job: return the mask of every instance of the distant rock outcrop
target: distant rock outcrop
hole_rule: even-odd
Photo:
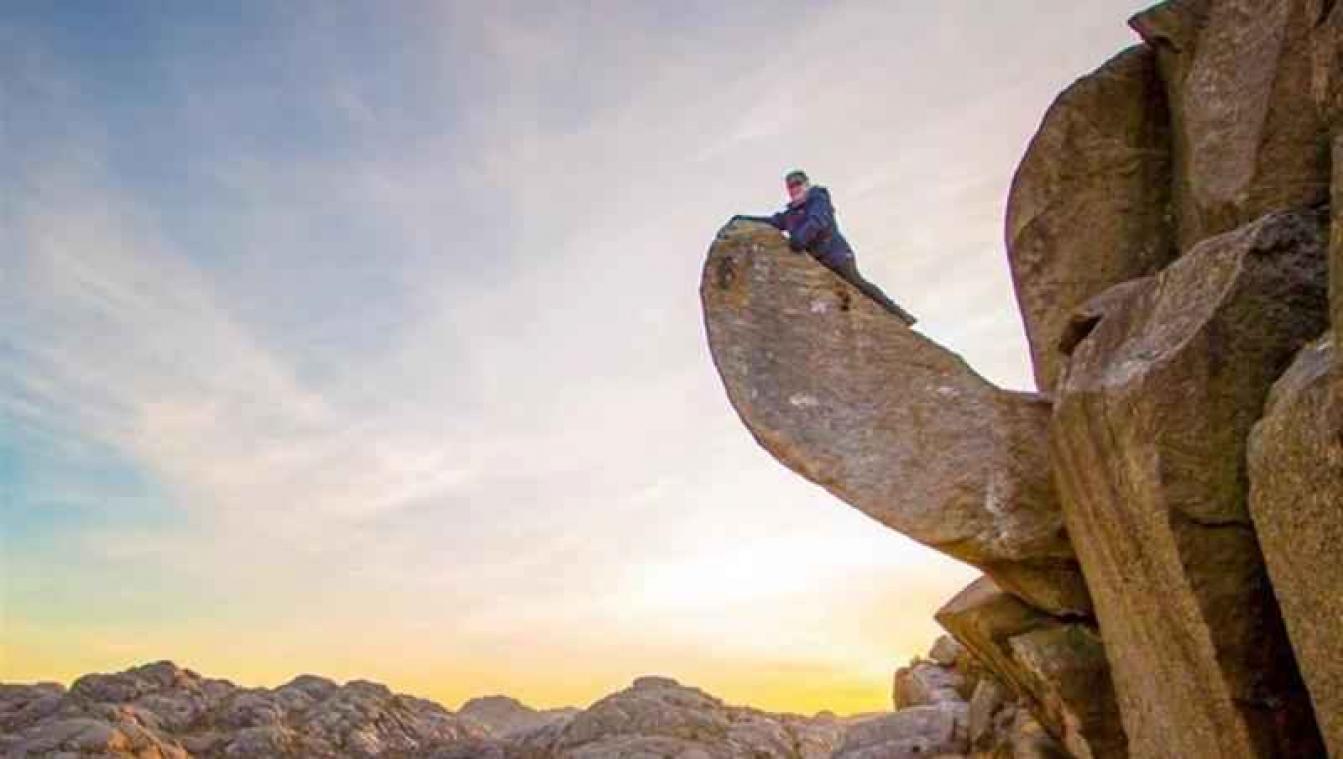
[[[835,718],[812,719],[794,715],[771,714],[750,708],[729,706],[713,696],[665,677],[642,677],[626,689],[603,698],[551,733],[521,741],[525,747],[546,756],[581,757],[585,759],[612,759],[641,756],[696,756],[715,759],[753,756],[813,758],[830,757],[844,739],[846,726]]]
[[[471,699],[455,715],[432,701],[396,694],[376,682],[354,681],[343,685],[307,674],[275,689],[239,687],[226,680],[206,678],[165,661],[113,674],[85,675],[67,689],[56,683],[0,684],[0,757],[81,757],[179,759],[190,757],[449,759],[628,759],[662,757],[685,759],[907,759],[962,756],[969,751],[969,704],[959,697],[885,713],[843,718],[827,713],[809,717],[729,705],[707,693],[665,677],[647,676],[583,709],[535,710],[505,695]],[[1005,750],[1037,743],[1028,723],[1022,728],[999,721],[980,731],[980,744]],[[998,712],[1014,710],[1006,700]]]
[[[534,709],[509,696],[495,695],[473,698],[464,703],[456,714],[469,718],[481,724],[494,736],[511,736],[535,731],[555,725],[562,725],[574,717],[580,710],[573,708],[564,708],[541,710]]]
[[[913,331],[810,257],[791,253],[777,230],[762,224],[735,221],[721,230],[709,252],[700,289],[711,351],[734,408],[760,444],[783,463],[889,527],[983,569],[1007,589],[1039,607],[1062,613],[1086,613],[1091,606],[1064,527],[1049,467],[1047,445],[1048,403],[1035,395],[1001,390],[974,372],[959,356]]]
[[[384,685],[358,680],[340,686],[321,677],[303,676],[275,689],[241,688],[226,680],[210,679],[163,661],[118,673],[86,675],[67,690],[56,684],[0,685],[0,756],[208,757],[356,757],[429,755],[436,751],[483,745],[489,736],[485,730],[430,701],[391,693]]]

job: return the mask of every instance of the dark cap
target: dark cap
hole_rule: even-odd
[[[805,183],[809,182],[809,178],[805,172],[800,170],[792,170],[785,177],[785,182],[790,184],[796,182],[800,182]]]

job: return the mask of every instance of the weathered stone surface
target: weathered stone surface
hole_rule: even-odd
[[[989,677],[980,679],[969,703],[969,735],[972,749],[986,749],[996,728],[995,719],[1006,705],[1014,701],[1016,695],[1011,692],[995,678]]]
[[[1316,20],[1311,42],[1312,61],[1311,70],[1311,86],[1315,104],[1325,128],[1330,134],[1337,135],[1339,127],[1343,125],[1343,7],[1335,0],[1305,0],[1307,8],[1307,17]]]
[[[1199,245],[1157,276],[1122,286],[1091,304],[1074,334],[1077,342],[1058,389],[1052,444],[1071,535],[1092,591],[1131,748],[1135,756],[1311,756],[1319,749],[1318,736],[1281,625],[1246,507],[1245,442],[1271,384],[1298,348],[1325,327],[1326,296],[1321,214],[1309,211],[1278,213]]]
[[[639,756],[692,756],[710,758],[752,756],[774,756],[807,759],[831,756],[844,738],[846,726],[836,719],[815,720],[789,715],[773,715],[747,708],[730,706],[698,689],[681,685],[669,678],[649,678],[639,678],[631,687],[603,698],[576,716],[560,729],[542,755],[600,759]]]
[[[987,577],[976,581],[947,603],[936,615],[937,621],[971,651],[993,676],[1012,689],[1047,729],[1077,757],[1121,757],[1126,755],[1124,736],[1110,681],[1104,648],[1095,630],[1088,623],[1063,620],[1042,613],[1001,590]]]
[[[806,717],[728,705],[713,696],[665,677],[644,677],[584,710],[534,710],[504,696],[472,700],[456,715],[430,701],[396,694],[376,683],[356,680],[343,685],[307,674],[275,689],[241,688],[225,680],[208,679],[164,661],[117,673],[82,677],[68,690],[57,684],[0,684],[0,756],[197,757],[425,757],[429,759],[629,759],[633,757],[679,757],[683,759],[737,759],[741,757],[777,757],[781,759],[821,759],[833,756],[844,746],[850,757],[930,756],[964,747],[967,703],[953,702],[911,710],[896,719],[887,714],[844,719],[828,714]],[[899,753],[916,749],[934,753]]]
[[[1037,388],[1052,391],[1061,361],[1058,345],[1070,312],[1084,301],[1115,284],[1157,272],[1176,255],[1170,203],[1171,172],[1169,115],[1153,49],[1140,45],[1123,52],[1064,91],[1051,106],[1015,174],[1007,206],[1006,239],[1015,288],[1031,350]]]
[[[75,682],[67,693],[57,685],[4,686],[0,693],[0,756],[49,755],[64,751],[104,756],[169,757],[204,756],[304,756],[319,757],[424,754],[456,742],[486,738],[486,733],[429,701],[393,694],[382,685],[357,680],[343,686],[307,675],[273,690],[240,688],[224,680],[208,679],[164,661],[113,674],[86,675]]]
[[[566,708],[539,710],[531,708],[511,697],[500,695],[472,698],[462,705],[456,714],[472,719],[486,727],[493,736],[507,736],[534,731],[545,727],[565,723],[580,711],[573,708]]]
[[[941,635],[935,641],[929,652],[929,658],[938,664],[948,667],[953,667],[962,662],[968,653],[964,647],[950,635]]]
[[[1210,236],[1239,227],[1272,210],[1309,206],[1328,199],[1328,135],[1313,96],[1314,29],[1320,10],[1310,8],[1321,0],[1173,0],[1134,17],[1131,25],[1160,52],[1174,127],[1174,198],[1182,252]]]
[[[897,710],[915,706],[930,705],[938,703],[965,701],[962,693],[965,677],[953,669],[933,662],[925,661],[917,661],[909,666],[898,669],[893,679],[893,706]]]
[[[1273,386],[1263,419],[1256,425],[1249,447],[1252,518],[1301,671],[1310,692],[1318,720],[1332,756],[1343,756],[1343,566],[1339,552],[1343,542],[1343,448],[1329,412],[1329,376],[1336,368],[1336,347],[1328,335],[1303,349],[1285,374]]]
[[[1330,292],[1330,323],[1336,335],[1343,334],[1343,131],[1333,141],[1333,174],[1329,252]],[[1343,365],[1333,369],[1331,423],[1334,429],[1343,431]],[[1343,18],[1339,23],[1343,26]]]
[[[977,685],[969,707],[971,754],[975,759],[1067,759],[1071,756],[1038,721],[1028,708],[1020,706],[1020,697],[992,677],[985,677]]]
[[[776,230],[762,224],[735,221],[719,232],[705,263],[701,292],[710,348],[731,402],[757,441],[781,462],[887,526],[985,570],[1013,592],[1046,610],[1086,612],[1090,604],[1061,520],[1047,455],[1048,404],[1038,396],[1001,390],[980,377],[959,356],[911,330],[810,257],[791,253]]]
[[[843,743],[835,755],[836,759],[922,759],[926,757],[953,754],[962,754],[968,750],[968,705],[960,701],[910,707],[888,714],[870,718],[850,724]]]

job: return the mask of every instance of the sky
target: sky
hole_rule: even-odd
[[[645,673],[670,675],[731,701],[780,710],[853,712],[888,708],[892,672],[935,640],[934,611],[978,574],[885,528],[790,472],[757,447],[730,407],[707,352],[697,291],[702,260],[717,228],[735,213],[769,213],[783,205],[782,173],[799,166],[829,188],[864,273],[921,318],[919,327],[1005,387],[1030,388],[1028,360],[1000,237],[1010,176],[1047,106],[1062,88],[1135,41],[1124,20],[1144,4],[1114,0],[890,0],[886,2],[243,2],[226,4],[17,0],[0,7],[0,681],[61,680],[162,659],[247,685],[277,685],[302,672],[372,680],[455,707],[470,696],[504,692],[536,706],[583,705]]]

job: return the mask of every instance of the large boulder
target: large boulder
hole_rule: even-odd
[[[701,290],[709,346],[731,403],[758,442],[784,464],[889,527],[983,569],[1008,590],[1049,611],[1085,613],[1091,606],[1062,522],[1047,457],[1048,402],[1035,395],[1005,391],[986,381],[956,354],[918,334],[810,257],[790,252],[779,232],[764,224],[734,221],[718,233],[704,266]]]
[[[1339,547],[1343,545],[1343,447],[1329,415],[1329,374],[1336,366],[1336,346],[1329,335],[1304,348],[1285,374],[1273,386],[1263,419],[1256,426],[1249,445],[1250,511],[1303,677],[1310,691],[1316,715],[1332,756],[1343,756],[1343,620],[1343,562],[1339,562]]]
[[[1169,115],[1153,49],[1139,45],[1124,52],[1069,87],[1052,103],[1016,172],[1007,204],[1006,238],[1013,279],[1031,351],[1037,388],[1051,391],[1060,365],[1058,345],[1072,309],[1114,284],[1154,273],[1167,264],[1176,252],[1170,205],[1171,172]]]
[[[1308,206],[1327,199],[1329,182],[1328,136],[1320,110],[1314,106],[1313,60],[1317,57],[1315,28],[1325,0],[1171,0],[1135,16],[1130,23],[1159,53],[1174,125],[1174,198],[1181,251],[1187,251],[1203,239],[1238,227],[1274,210]]]
[[[1104,647],[1094,627],[1087,622],[1063,620],[1032,609],[985,577],[967,587],[938,611],[935,619],[971,652],[997,680],[1010,687],[1041,723],[1077,757],[1126,757],[1126,743],[1110,680]]]
[[[1302,345],[1325,329],[1326,283],[1322,213],[1305,211],[1273,213],[1247,226],[1203,242],[1157,276],[1119,286],[1096,299],[1078,317],[1070,338],[1076,342],[1059,386],[1051,442],[1069,528],[1094,597],[1128,737],[1136,756],[1314,756],[1321,746],[1283,629],[1247,509],[1245,443],[1272,383]]]

